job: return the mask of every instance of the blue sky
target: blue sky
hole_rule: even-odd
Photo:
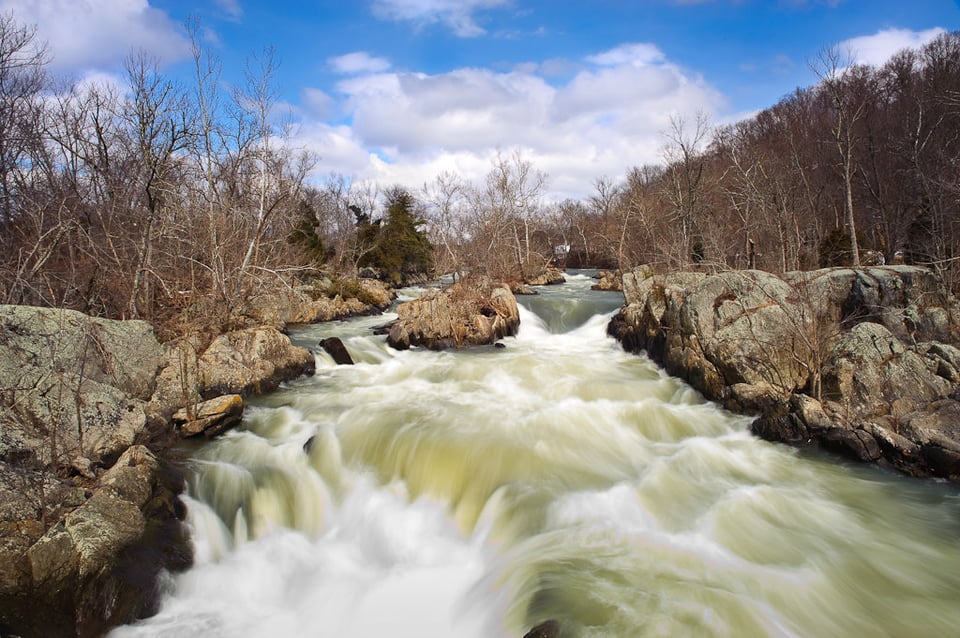
[[[418,187],[442,171],[455,171],[470,181],[483,177],[496,153],[518,149],[547,174],[550,198],[588,196],[597,177],[621,178],[631,166],[662,161],[663,134],[673,116],[690,120],[702,111],[715,125],[733,121],[772,104],[795,88],[815,81],[808,64],[823,47],[836,45],[852,51],[861,62],[879,64],[903,46],[918,46],[944,30],[960,30],[960,5],[954,0],[679,0],[565,2],[561,0],[273,0],[0,0],[0,9],[36,25],[40,36],[49,42],[55,71],[85,81],[113,81],[132,46],[157,54],[172,75],[186,77],[188,55],[183,22],[190,16],[200,19],[207,45],[223,61],[225,82],[241,82],[245,58],[273,44],[280,66],[277,81],[282,110],[295,121],[291,143],[312,149],[318,156],[315,179],[336,172],[354,179]]]

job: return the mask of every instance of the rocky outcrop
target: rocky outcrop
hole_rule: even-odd
[[[558,268],[552,266],[548,266],[541,272],[533,276],[526,279],[525,283],[532,286],[543,285],[558,285],[566,282],[564,275]]]
[[[252,395],[273,390],[282,382],[306,374],[312,374],[315,369],[315,358],[309,350],[291,344],[289,338],[274,328],[260,327],[231,332],[218,337],[201,353],[198,362],[199,395],[206,399],[226,394]]]
[[[470,282],[459,282],[442,291],[430,289],[417,299],[399,305],[397,309],[398,319],[388,326],[388,345],[398,349],[406,349],[412,346],[421,346],[436,350],[466,346],[492,344],[501,338],[515,334],[519,326],[519,312],[516,300],[507,285],[481,280]]]
[[[264,391],[313,369],[315,357],[273,328],[248,329],[221,336],[205,348],[193,337],[161,346],[148,323],[94,319],[74,311],[0,305],[0,559],[6,567],[0,571],[0,634],[28,636],[99,636],[109,627],[149,613],[156,598],[157,576],[161,569],[188,565],[189,549],[179,517],[185,512],[176,495],[181,488],[176,474],[139,442],[160,445],[172,439],[171,417],[182,407],[180,434],[214,435],[239,422],[244,404],[238,395]]]
[[[156,375],[163,362],[163,351],[150,325],[139,321],[118,322],[91,318],[78,312],[19,306],[0,306],[0,422],[5,424],[0,434],[0,459],[18,455],[21,461],[45,465],[91,464],[108,467],[133,443],[146,424],[145,406],[154,389]]]
[[[592,290],[601,291],[622,291],[622,277],[619,271],[613,272],[614,271],[600,270],[594,277],[598,282],[590,287]]]
[[[166,474],[160,461],[143,446],[131,446],[100,478],[90,495],[32,543],[23,536],[20,551],[11,551],[10,536],[4,539],[4,577],[0,587],[0,628],[24,636],[100,636],[113,625],[151,614],[158,599],[157,580],[160,570],[186,567],[191,562],[190,549],[181,520],[184,512],[175,495],[182,488]]]
[[[310,285],[304,285],[293,288],[279,288],[254,298],[250,302],[250,315],[257,326],[269,326],[279,329],[292,324],[308,324],[382,312],[391,305],[395,293],[384,283],[375,279],[366,278],[354,280],[322,280]]]
[[[960,353],[957,349],[960,309],[931,272],[919,267],[900,266],[883,268],[833,269],[777,276],[759,271],[739,271],[712,275],[689,273],[655,276],[645,269],[623,275],[625,306],[608,327],[628,351],[644,351],[671,373],[687,380],[707,397],[739,412],[758,415],[752,430],[762,437],[797,445],[815,444],[860,460],[882,462],[914,475],[960,479],[960,403]]]

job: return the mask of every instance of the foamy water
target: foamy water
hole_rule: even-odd
[[[115,631],[112,636],[517,637],[546,618],[560,620],[565,636],[957,636],[960,625],[960,501],[953,487],[921,482],[760,441],[748,434],[748,421],[719,409],[645,359],[624,353],[604,332],[617,296],[589,291],[590,278],[581,276],[523,302],[521,333],[502,349],[482,348],[464,352],[392,351],[368,330],[385,317],[311,327],[296,335],[300,343],[314,345],[324,336],[341,335],[358,365],[337,367],[325,354],[317,354],[318,372],[254,403],[240,429],[202,447],[190,462],[189,520],[196,548],[196,567],[173,578],[158,616]]]

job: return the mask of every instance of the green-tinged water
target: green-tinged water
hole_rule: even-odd
[[[517,637],[544,619],[559,620],[563,636],[671,636],[960,637],[960,499],[956,487],[917,481],[760,441],[748,434],[748,421],[719,409],[642,357],[629,355],[604,334],[610,312],[623,301],[617,294],[591,292],[589,278],[575,274],[565,286],[545,288],[539,297],[523,298],[522,330],[501,349],[486,347],[464,352],[392,351],[370,331],[383,317],[314,326],[296,334],[297,342],[313,347],[323,336],[340,336],[358,364],[340,367],[319,353],[317,376],[295,382],[249,406],[242,428],[197,449],[190,463],[189,518],[197,548],[197,566],[171,580],[160,614],[138,625],[118,629],[115,636]]]

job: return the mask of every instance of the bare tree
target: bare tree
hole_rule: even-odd
[[[131,93],[123,107],[122,116],[130,128],[130,137],[140,173],[140,191],[145,215],[139,222],[139,245],[136,252],[135,267],[128,305],[130,318],[141,317],[141,308],[154,247],[155,231],[171,185],[170,179],[176,159],[175,154],[187,147],[194,133],[193,115],[183,90],[160,73],[156,59],[141,51],[128,58],[126,69]]]
[[[815,61],[811,63],[811,68],[820,80],[822,88],[832,100],[834,111],[834,122],[832,128],[833,139],[840,158],[840,167],[844,188],[844,200],[845,220],[849,234],[853,267],[860,267],[859,248],[855,221],[853,197],[853,177],[856,165],[857,140],[855,128],[864,113],[865,105],[849,88],[849,81],[856,72],[852,66],[853,56],[849,51],[844,56],[837,47],[822,49]]]
[[[704,258],[702,245],[701,226],[703,211],[703,196],[705,160],[702,147],[709,132],[708,120],[704,112],[698,112],[691,126],[682,116],[676,115],[670,117],[670,128],[666,133],[668,143],[663,154],[667,162],[667,196],[671,206],[673,220],[679,233],[679,245],[675,254],[678,265],[685,266],[690,258],[699,263]]]

